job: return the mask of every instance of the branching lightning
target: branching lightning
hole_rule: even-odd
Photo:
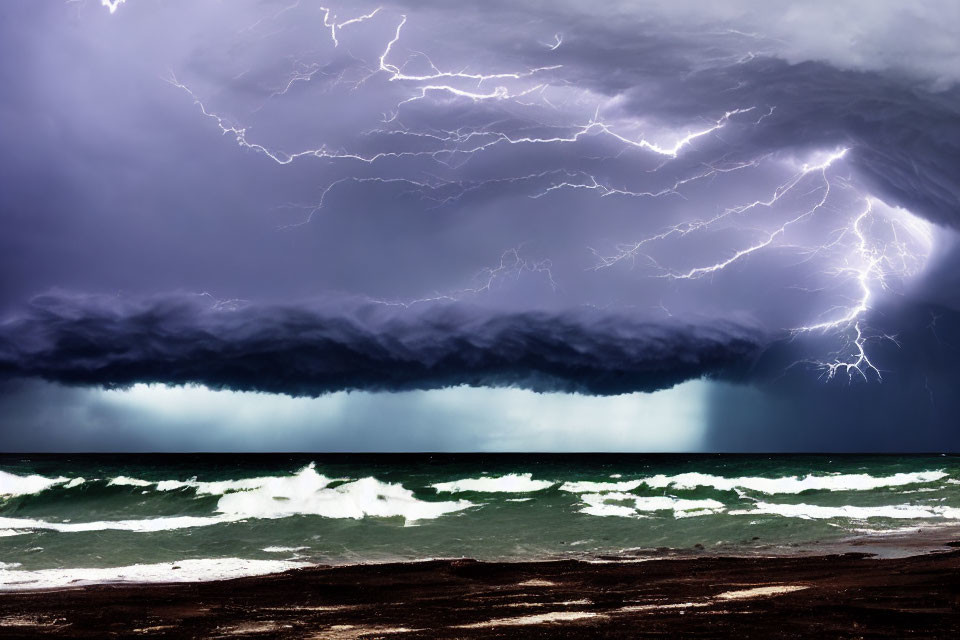
[[[869,339],[863,325],[877,292],[894,290],[893,280],[910,277],[920,271],[932,246],[932,232],[928,224],[900,210],[890,209],[883,215],[876,210],[884,206],[872,197],[866,197],[864,208],[838,236],[837,243],[846,235],[853,237],[852,250],[846,254],[844,263],[835,269],[834,276],[851,280],[856,284],[857,294],[852,296],[848,307],[829,310],[835,317],[794,329],[794,335],[816,332],[836,332],[845,337],[845,349],[831,360],[811,362],[822,371],[827,379],[832,379],[839,373],[844,373],[849,381],[854,374],[866,381],[870,375],[882,380],[881,370],[872,362],[865,347]],[[896,342],[896,336],[880,335],[874,338]]]
[[[320,10],[324,12],[323,25],[330,30],[331,39],[335,47],[339,46],[339,41],[337,37],[337,31],[351,25],[360,23],[370,19],[377,15],[382,10],[379,7],[367,14],[352,18],[338,23],[336,15],[332,13],[331,9],[324,7],[320,7]]]
[[[126,0],[101,0],[101,6],[106,7],[111,15],[112,14],[115,13],[121,4],[125,4]]]
[[[492,291],[506,282],[519,280],[522,275],[529,274],[541,276],[553,291],[559,289],[552,272],[552,261],[548,259],[531,259],[522,254],[523,246],[505,250],[500,257],[498,264],[482,268],[474,277],[472,286],[443,293],[437,292],[432,295],[408,300],[389,300],[370,298],[370,301],[379,304],[408,308],[421,304],[435,302],[455,302],[463,299]]]
[[[382,122],[357,136],[366,143],[353,150],[324,145],[287,152],[250,139],[246,128],[208,108],[192,89],[171,74],[169,82],[189,95],[200,112],[240,146],[284,166],[307,157],[364,168],[365,173],[329,180],[315,203],[302,206],[307,216],[288,227],[306,225],[328,205],[335,190],[357,187],[386,187],[421,198],[432,207],[444,207],[477,193],[519,188],[538,201],[570,190],[607,198],[637,198],[654,202],[663,198],[684,198],[686,190],[742,172],[779,173],[787,178],[707,216],[688,211],[681,220],[652,233],[613,245],[613,250],[588,249],[596,261],[587,270],[597,273],[620,266],[639,268],[641,278],[665,280],[678,287],[722,277],[761,255],[790,254],[828,266],[818,274],[830,283],[814,290],[796,283],[796,290],[828,293],[833,303],[812,323],[782,328],[791,337],[816,334],[836,336],[842,346],[827,358],[802,361],[822,371],[827,381],[845,373],[847,379],[882,380],[881,370],[870,357],[869,343],[878,339],[896,340],[895,336],[878,335],[868,327],[870,311],[881,294],[895,291],[924,266],[932,244],[931,228],[907,212],[888,207],[841,176],[852,149],[842,145],[806,163],[768,153],[729,161],[725,155],[678,170],[655,186],[647,185],[665,166],[678,167],[681,158],[718,144],[721,130],[765,126],[768,119],[777,119],[776,106],[752,105],[713,110],[713,116],[681,133],[637,134],[649,124],[630,117],[604,118],[605,100],[585,92],[571,100],[572,88],[559,77],[563,65],[529,66],[510,71],[449,70],[437,64],[425,53],[416,50],[401,60],[401,42],[408,17],[399,14],[390,38],[359,66],[365,74],[359,81],[342,84],[352,92],[375,82],[392,89]],[[525,258],[520,246],[503,252],[497,265],[481,269],[470,286],[406,301],[374,300],[379,303],[407,307],[421,303],[454,301],[491,292],[504,282],[528,274],[540,275],[552,291],[559,290],[552,261]],[[602,147],[604,156],[583,154],[570,165],[563,161],[525,173],[469,180],[458,174],[466,164],[488,154],[525,153],[532,149],[576,151],[589,145]],[[402,121],[410,109],[438,109],[466,103],[497,114],[484,123],[458,127],[410,128]],[[736,232],[736,246],[716,245],[722,255],[710,260],[691,259],[683,243],[710,237],[719,230]],[[321,7],[323,25],[336,49],[344,28],[367,21],[392,19],[383,9],[341,21],[332,9]],[[637,158],[654,166],[633,173],[643,179],[640,187],[613,182],[600,168],[604,162],[631,162]],[[310,81],[323,68],[317,63],[302,63],[270,97],[285,96],[297,83]],[[829,231],[812,240],[801,232],[815,219]],[[425,175],[421,163],[406,167],[413,158],[429,161],[441,175]],[[837,200],[837,191],[854,192],[857,209]],[[560,33],[542,47],[554,52],[564,42]],[[112,13],[123,0],[102,0]],[[657,308],[674,317],[661,300]],[[587,111],[582,103],[591,99],[596,102]]]

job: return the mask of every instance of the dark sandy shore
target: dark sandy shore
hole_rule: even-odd
[[[754,558],[711,557],[600,563],[569,561],[525,563],[484,563],[464,560],[304,569],[269,576],[199,584],[95,586],[41,592],[0,594],[0,637],[109,637],[404,638],[621,638],[676,637],[815,638],[912,637],[960,638],[960,550],[881,560],[863,554]]]

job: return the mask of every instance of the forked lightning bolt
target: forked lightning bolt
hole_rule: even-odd
[[[694,286],[694,281],[709,282],[765,253],[791,253],[835,265],[823,273],[841,304],[832,305],[812,324],[782,328],[786,336],[825,334],[836,336],[842,347],[828,358],[803,361],[822,370],[827,380],[846,373],[846,378],[883,379],[868,351],[870,340],[895,338],[876,334],[868,328],[869,313],[882,291],[893,290],[923,267],[931,247],[930,227],[907,212],[887,207],[839,175],[853,149],[841,146],[806,164],[770,153],[728,161],[724,156],[675,173],[660,186],[614,184],[591,166],[597,162],[627,162],[638,158],[655,166],[635,173],[643,181],[694,149],[710,148],[725,128],[761,127],[778,116],[773,105],[746,105],[731,109],[717,109],[700,125],[662,135],[637,134],[647,123],[629,117],[603,118],[604,99],[574,89],[560,77],[562,65],[528,66],[513,70],[450,70],[418,50],[403,58],[401,41],[409,18],[379,9],[341,21],[332,9],[321,7],[323,25],[336,49],[345,28],[366,21],[397,20],[391,37],[364,62],[356,59],[364,77],[342,85],[356,92],[375,80],[400,91],[401,97],[385,107],[383,121],[359,135],[365,143],[352,149],[323,145],[286,152],[250,138],[247,129],[210,110],[194,91],[171,75],[169,82],[189,95],[200,111],[240,146],[282,165],[310,158],[364,167],[364,173],[330,180],[314,204],[305,205],[304,225],[329,204],[335,191],[358,185],[393,188],[419,197],[431,207],[444,207],[479,192],[519,188],[535,199],[550,198],[563,191],[582,191],[604,198],[677,199],[699,184],[743,172],[780,171],[789,177],[749,198],[702,217],[688,216],[657,232],[614,245],[611,251],[592,250],[594,272],[642,263],[639,277],[669,281],[675,287]],[[376,302],[407,307],[420,303],[453,301],[490,292],[522,274],[539,274],[552,290],[559,289],[550,260],[530,260],[517,247],[503,253],[498,264],[480,271],[470,286],[412,300]],[[535,167],[527,172],[479,180],[462,178],[463,166],[488,154],[522,152],[539,147],[575,154],[588,143],[611,150],[600,158],[583,154],[570,165]],[[405,113],[423,106],[435,109],[474,102],[497,114],[484,123],[458,127],[410,128],[403,123]],[[683,265],[683,244],[723,229],[737,231],[738,243],[717,259]],[[298,62],[293,74],[270,97],[284,97],[297,82],[310,82],[322,66]],[[798,232],[814,219],[830,228],[825,240],[815,243]],[[862,209],[837,204],[837,193],[854,190]],[[559,33],[539,50],[545,55],[561,46],[563,38]],[[438,175],[424,175],[423,163],[405,162],[414,159],[428,160],[437,167]],[[667,245],[681,247],[677,255],[654,257]],[[112,13],[122,0],[102,0]],[[584,110],[584,99],[598,101]]]

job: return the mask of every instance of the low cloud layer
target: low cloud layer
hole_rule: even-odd
[[[216,310],[196,297],[165,297],[136,303],[100,298],[84,300],[48,297],[36,300],[29,313],[6,324],[0,331],[0,371],[9,377],[38,377],[61,383],[114,387],[146,382],[172,384],[199,383],[211,388],[281,393],[293,396],[312,396],[343,390],[414,390],[459,386],[518,386],[537,391],[563,391],[596,394],[615,394],[663,389],[689,379],[736,369],[758,353],[759,337],[756,331],[730,325],[666,327],[635,323],[618,316],[590,310],[567,314],[527,313],[489,315],[479,309],[444,308],[401,318],[385,316],[380,309],[366,308],[333,316],[303,308],[247,306],[231,310]]]

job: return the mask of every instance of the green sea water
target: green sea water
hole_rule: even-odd
[[[0,455],[0,590],[116,580],[190,580],[268,572],[302,565],[461,557],[489,560],[596,558],[612,554],[642,554],[663,548],[727,553],[782,552],[803,545],[907,529],[960,524],[960,458],[951,456],[824,456],[539,454],[217,455]]]

